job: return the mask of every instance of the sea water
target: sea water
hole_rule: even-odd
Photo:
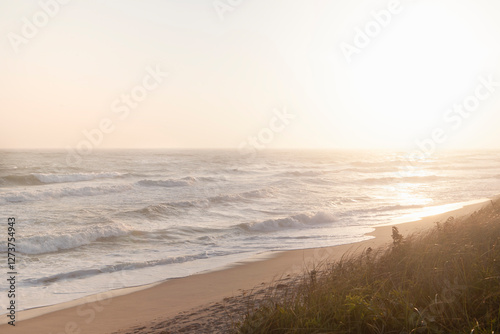
[[[7,217],[16,217],[17,285],[17,310],[53,304],[112,289],[141,285],[221,267],[266,251],[298,249],[346,244],[364,240],[375,225],[389,223],[399,217],[414,214],[426,207],[473,200],[497,195],[500,191],[500,152],[458,152],[434,155],[416,162],[408,160],[404,153],[390,152],[310,151],[266,151],[254,156],[243,155],[235,151],[181,150],[116,150],[98,152],[87,156],[77,165],[69,163],[65,151],[0,151],[0,220],[5,228],[0,231],[0,251],[5,255],[0,263],[0,271],[7,273]],[[6,294],[2,292],[0,313],[5,313]]]

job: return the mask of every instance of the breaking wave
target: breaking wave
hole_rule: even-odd
[[[24,175],[11,175],[0,177],[0,185],[5,186],[19,186],[40,185],[58,183],[64,183],[88,181],[97,179],[121,177],[125,174],[114,172],[104,172],[102,173],[80,173],[66,174],[36,173]]]
[[[223,251],[209,253],[205,252],[191,255],[172,257],[162,259],[152,260],[141,262],[129,262],[112,265],[108,265],[97,269],[86,269],[73,271],[54,275],[36,279],[30,279],[24,281],[31,284],[44,284],[53,283],[61,280],[76,279],[88,276],[94,276],[99,274],[116,272],[126,270],[133,270],[164,265],[183,263],[192,261],[233,254],[233,252]]]
[[[247,231],[258,232],[264,232],[277,231],[287,229],[310,227],[316,225],[322,225],[334,222],[336,221],[336,217],[329,213],[325,212],[318,212],[314,214],[300,214],[285,218],[268,220],[260,222],[252,223],[244,223],[237,226]]]
[[[19,185],[23,186],[36,185],[43,185],[44,183],[39,179],[33,175],[29,174],[31,175],[10,175],[2,177],[0,177],[0,186],[10,186]]]
[[[104,185],[102,186],[91,186],[75,188],[69,188],[69,187],[58,189],[47,190],[27,191],[8,192],[0,195],[0,200],[10,203],[14,203],[34,201],[44,200],[67,197],[77,197],[92,196],[127,191],[133,188],[129,185]]]
[[[18,252],[20,253],[33,255],[36,254],[52,253],[62,250],[67,250],[76,248],[90,244],[100,239],[123,236],[128,234],[131,232],[125,225],[116,223],[112,225],[101,226],[93,226],[83,229],[61,234],[39,235],[23,238],[18,242]]]
[[[86,173],[64,174],[33,174],[34,178],[35,177],[43,183],[58,183],[75,182],[88,181],[96,179],[107,178],[111,178],[120,177],[125,174],[114,172],[103,172],[101,173]]]
[[[270,188],[265,188],[267,189],[262,189],[251,191],[241,193],[220,195],[211,197],[208,200],[212,203],[220,203],[229,202],[242,201],[254,199],[260,199],[265,198],[272,197],[274,193],[274,189]]]
[[[187,178],[180,179],[174,180],[176,179],[160,180],[149,180],[149,179],[138,181],[138,184],[142,186],[151,187],[175,187],[188,186],[192,185],[197,182],[196,178],[191,177],[187,177]]]

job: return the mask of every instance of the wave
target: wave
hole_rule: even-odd
[[[285,218],[268,220],[260,222],[239,224],[238,227],[244,230],[252,232],[267,232],[278,231],[286,229],[302,228],[311,226],[328,224],[336,221],[336,217],[329,213],[320,211],[314,214],[299,214]]]
[[[207,208],[210,204],[210,200],[189,200],[183,201],[161,203],[149,205],[145,207],[136,210],[124,212],[125,215],[132,214],[137,214],[144,217],[151,219],[163,218],[167,216],[172,216],[179,215],[184,212],[184,210],[192,208]]]
[[[24,254],[28,254],[32,255],[50,253],[77,248],[105,238],[118,237],[126,235],[132,232],[124,225],[116,223],[112,225],[100,226],[94,226],[79,230],[57,235],[38,235],[20,239],[18,246],[18,252]]]
[[[434,175],[427,176],[420,176],[398,177],[389,177],[371,178],[367,178],[354,181],[356,182],[366,184],[381,184],[404,183],[424,183],[434,181],[443,180],[445,177]]]
[[[128,185],[105,185],[101,186],[91,186],[75,188],[65,188],[49,190],[26,191],[10,192],[4,193],[0,195],[0,200],[9,203],[14,203],[35,201],[59,198],[68,197],[78,197],[93,196],[112,193],[123,192],[132,189],[132,186]]]
[[[211,197],[204,199],[199,199],[153,204],[136,210],[124,212],[127,214],[138,214],[147,218],[152,219],[163,218],[167,216],[180,215],[185,209],[196,208],[208,208],[210,205],[248,201],[255,199],[260,199],[272,197],[274,194],[274,189],[272,188],[255,190],[241,193],[220,195]]]
[[[212,252],[209,254],[206,252],[190,255],[173,257],[142,262],[128,262],[112,265],[107,265],[97,269],[86,269],[57,274],[36,279],[30,279],[24,280],[24,282],[37,285],[42,284],[50,284],[62,280],[77,279],[100,274],[117,272],[125,270],[133,270],[164,265],[183,263],[220,256],[231,255],[235,252],[221,251],[218,252]]]
[[[442,165],[441,164],[440,169],[446,171],[456,171],[475,170],[498,170],[498,165],[482,165],[462,166],[458,165],[458,167],[455,163],[455,165],[451,165],[445,166],[447,165]]]
[[[395,215],[397,211],[420,209],[426,208],[426,205],[415,204],[403,205],[397,204],[395,205],[383,205],[375,207],[368,207],[357,209],[350,210],[342,212],[339,212],[339,217],[346,218],[351,218],[358,219],[361,217],[370,217],[372,218],[378,216],[384,216],[393,212]],[[400,212],[396,214],[401,214]]]
[[[23,186],[38,185],[43,185],[44,183],[39,179],[33,175],[29,174],[31,175],[10,175],[2,177],[0,177],[0,186],[12,186],[19,185]]]
[[[346,212],[344,213],[350,216],[354,216],[355,217],[360,215],[358,214],[372,213],[376,213],[392,211],[396,211],[412,209],[421,209],[426,207],[425,205],[421,205],[417,204],[413,205],[403,205],[398,204],[394,205],[384,205],[377,207],[359,209]]]
[[[215,177],[211,176],[208,176],[204,177],[195,177],[193,178],[199,181],[210,182],[227,181],[227,178],[223,176]]]
[[[405,161],[404,159],[393,159],[395,160],[375,161],[357,161],[349,163],[351,166],[356,167],[371,168],[376,167],[389,168],[389,166],[397,167],[402,165],[406,162]]]
[[[241,168],[226,168],[219,171],[219,172],[231,174],[248,174],[253,172],[249,170],[245,170]]]
[[[184,201],[184,202],[162,203],[150,205],[140,209],[132,211],[126,213],[138,214],[152,219],[162,217],[169,215],[177,215],[180,213],[179,208],[194,207],[196,203],[188,201]]]
[[[226,179],[222,177],[193,177],[189,176],[181,179],[154,180],[147,179],[141,180],[137,182],[138,185],[148,187],[174,187],[191,186],[198,182],[210,182],[225,181]]]
[[[258,199],[266,198],[274,196],[274,188],[266,188],[264,189],[255,190],[241,193],[232,194],[228,194],[215,196],[209,198],[208,201],[212,203],[217,203],[232,202],[245,200]]]
[[[174,180],[176,179],[160,180],[147,180],[149,179],[138,181],[137,183],[142,186],[151,187],[174,187],[189,186],[193,185],[193,184],[198,181],[194,178],[190,177],[181,179]]]
[[[338,173],[347,172],[359,173],[368,174],[374,174],[392,172],[397,172],[399,168],[395,167],[393,168],[387,167],[372,167],[368,168],[356,167],[353,167],[349,168],[345,168],[334,171]]]
[[[403,210],[410,209],[419,209],[427,207],[424,205],[420,205],[416,204],[414,205],[391,205],[378,207],[372,210],[366,210],[369,211],[374,211],[378,212],[391,211]]]
[[[496,174],[498,175],[486,175],[479,178],[483,179],[500,179],[500,174]]]
[[[62,174],[52,174],[36,173],[24,175],[11,175],[0,177],[0,185],[7,186],[13,186],[17,185],[19,186],[38,185],[58,183],[64,183],[88,181],[97,179],[122,177],[125,174],[114,172],[103,172],[101,173],[84,173]]]
[[[324,175],[328,172],[324,171],[318,171],[311,170],[307,171],[290,171],[278,174],[278,176],[290,177],[294,177],[311,176],[311,177]]]
[[[339,196],[341,197],[333,197],[330,202],[332,204],[336,206],[347,204],[357,203],[362,202],[367,202],[373,199],[372,197],[368,196],[353,196],[349,197],[343,196]]]
[[[107,178],[114,178],[123,176],[123,173],[111,172],[103,172],[99,173],[85,173],[63,174],[33,174],[34,178],[35,177],[43,183],[58,183],[75,182],[88,181],[96,179]]]

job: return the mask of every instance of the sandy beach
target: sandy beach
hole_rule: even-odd
[[[215,271],[198,274],[183,278],[169,280],[152,286],[110,292],[67,303],[20,312],[15,326],[0,325],[0,333],[50,333],[54,334],[87,333],[99,334],[118,333],[135,333],[218,332],[230,327],[232,321],[237,321],[238,313],[244,312],[248,295],[253,293],[257,296],[266,292],[264,288],[273,281],[286,285],[288,280],[295,275],[303,273],[305,268],[312,268],[314,264],[326,260],[337,260],[346,254],[354,254],[368,248],[385,247],[391,243],[391,225],[377,227],[369,235],[375,238],[362,242],[332,247],[269,253],[244,262],[237,263],[230,267]],[[465,206],[459,209],[423,218],[417,221],[398,224],[399,230],[404,236],[429,229],[438,221],[446,220],[449,216],[458,217],[468,215],[491,202],[487,201]]]

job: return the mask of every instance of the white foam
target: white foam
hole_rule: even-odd
[[[250,223],[240,224],[239,226],[246,230],[260,232],[279,231],[279,230],[295,228],[302,228],[315,225],[320,225],[334,222],[337,219],[332,214],[325,212],[318,212],[314,214],[300,214],[285,218],[277,219],[273,219],[255,223]]]
[[[61,280],[77,279],[88,276],[94,276],[99,274],[116,272],[126,270],[133,270],[152,267],[160,266],[164,265],[184,263],[212,257],[232,255],[234,252],[223,251],[211,253],[210,256],[205,252],[189,255],[168,257],[140,262],[127,262],[111,265],[104,266],[99,268],[90,268],[61,273],[45,277],[34,279],[29,279],[24,281],[33,284],[41,284],[52,283]]]
[[[227,194],[210,197],[209,201],[213,203],[231,202],[252,199],[256,199],[272,197],[274,193],[274,189],[270,188],[266,188],[252,191],[245,192],[232,194]]]
[[[190,177],[186,177],[188,178],[178,179],[156,180],[151,180],[147,179],[139,181],[138,180],[138,184],[142,186],[153,187],[173,187],[190,186],[197,182],[196,178]]]
[[[116,237],[127,235],[131,231],[124,225],[119,223],[115,223],[112,225],[106,225],[101,227],[97,226],[92,226],[85,229],[59,234],[55,234],[37,235],[29,237],[21,238],[18,244],[18,252],[25,254],[39,254],[48,253],[71,249],[87,245],[95,241],[103,238]]]
[[[121,177],[123,174],[115,172],[103,172],[101,173],[85,173],[63,174],[31,174],[35,177],[41,182],[46,183],[56,183],[75,182],[88,181],[96,179],[107,178]]]
[[[117,192],[123,192],[132,189],[132,186],[128,185],[103,185],[101,186],[91,186],[74,188],[72,187],[67,187],[58,189],[25,191],[7,192],[0,195],[0,200],[9,203],[25,202],[43,200],[66,197],[74,197],[92,196]]]

